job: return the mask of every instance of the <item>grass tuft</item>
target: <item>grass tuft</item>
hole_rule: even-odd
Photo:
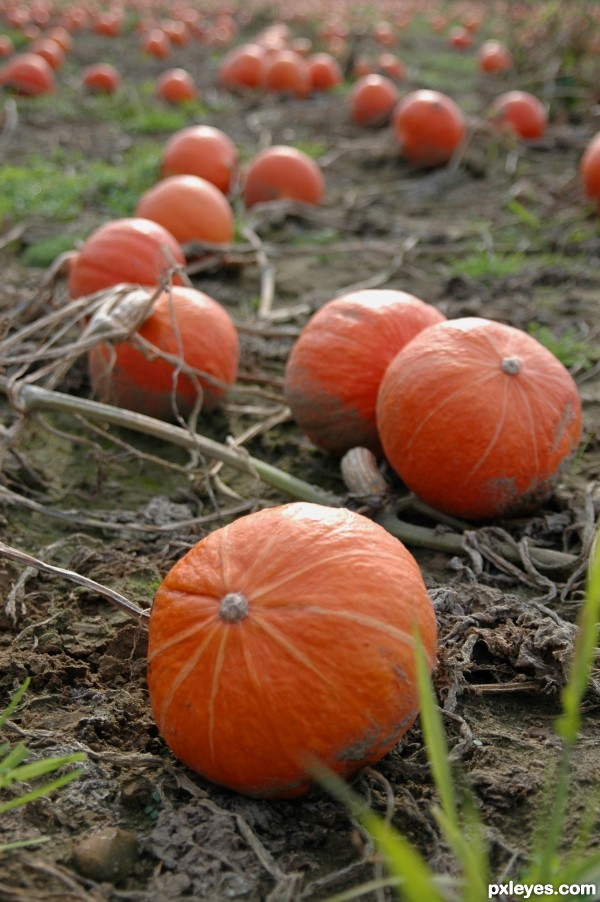
[[[0,816],[10,811],[57,791],[83,775],[82,768],[60,773],[65,767],[86,760],[86,755],[82,753],[40,758],[32,761],[28,761],[30,753],[24,743],[20,742],[11,748],[8,743],[0,743]],[[0,730],[19,705],[29,685],[29,677],[19,688],[0,717]],[[36,843],[48,841],[48,837],[41,837],[33,841],[19,840],[0,846],[0,852]],[[5,790],[16,785],[20,791],[6,798]],[[51,775],[57,775],[48,780],[43,779]]]

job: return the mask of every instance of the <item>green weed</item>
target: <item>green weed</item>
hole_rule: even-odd
[[[57,791],[83,775],[83,769],[76,769],[61,773],[66,766],[86,760],[86,754],[80,753],[51,757],[28,761],[31,752],[20,742],[11,748],[8,743],[0,743],[0,815]],[[18,706],[29,685],[27,678],[17,691],[0,717],[0,730]],[[0,846],[0,852],[26,845],[32,845],[32,841],[19,840]],[[22,788],[20,792],[7,798],[4,791],[15,784]],[[35,840],[36,844],[47,840],[46,836]],[[42,779],[50,775],[57,775],[49,780]]]
[[[576,367],[585,370],[590,368],[599,358],[599,351],[580,341],[572,329],[567,329],[561,336],[557,336],[547,327],[532,321],[528,326],[527,331],[549,350],[568,368]]]
[[[466,276],[475,280],[485,281],[493,278],[509,276],[521,272],[530,262],[528,256],[519,252],[511,252],[505,253],[488,248],[484,248],[479,251],[474,251],[450,263],[451,274]]]
[[[88,161],[77,157],[67,159],[60,155],[49,158],[38,156],[30,157],[24,165],[7,164],[0,169],[0,222],[21,222],[34,218],[65,222],[77,219],[86,209],[97,208],[100,214],[119,216],[132,215],[140,194],[154,183],[158,177],[161,148],[157,145],[138,145],[124,155],[118,163],[101,160]]]
[[[31,244],[25,249],[22,255],[22,260],[25,265],[33,267],[46,268],[61,254],[69,250],[73,247],[73,240],[72,236],[66,234],[62,235],[60,234]]]

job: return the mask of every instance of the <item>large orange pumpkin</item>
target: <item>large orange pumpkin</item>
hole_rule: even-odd
[[[327,91],[341,84],[344,79],[342,68],[337,60],[331,53],[325,52],[318,52],[307,56],[307,64],[311,86],[312,90],[321,91]]]
[[[139,331],[140,336],[164,353],[206,375],[197,377],[202,397],[202,408],[205,412],[215,407],[236,378],[239,358],[239,343],[237,331],[227,311],[215,300],[198,290],[185,287],[174,287],[171,292],[165,291],[158,298]],[[165,420],[173,420],[175,408],[182,417],[191,413],[198,396],[198,389],[191,378],[182,374],[176,379],[176,400],[174,396],[175,364],[137,347],[134,340],[116,344],[113,348],[101,343],[93,347],[88,354],[88,366],[92,386],[96,399]]]
[[[349,114],[351,119],[360,126],[380,126],[389,122],[394,109],[400,98],[400,92],[392,79],[385,75],[374,73],[370,73],[362,76],[355,82],[348,96]]]
[[[433,609],[415,560],[399,541],[366,517],[349,510],[299,502],[268,509],[241,518],[205,537],[174,565],[157,591],[149,622],[148,681],[152,710],[160,733],[179,760],[208,779],[245,795],[269,798],[296,797],[311,788],[310,768],[318,761],[345,777],[386,754],[416,719],[419,705],[415,676],[414,629],[418,630],[429,668],[435,661],[436,627]]]
[[[70,296],[74,298],[89,294],[122,282],[153,286],[157,286],[173,266],[184,266],[185,259],[179,243],[167,229],[152,220],[138,217],[131,217],[109,221],[94,231],[85,241],[69,267],[68,285]],[[173,277],[174,282],[182,281],[176,273]]]
[[[546,106],[537,96],[523,90],[511,90],[496,97],[490,106],[488,113],[492,125],[496,128],[511,131],[521,139],[530,140],[541,138],[545,132],[548,120],[548,114]]]
[[[418,89],[404,96],[399,102],[394,110],[392,121],[393,132],[399,144],[401,154],[411,165],[427,168],[446,165],[465,139],[467,128],[466,119],[461,109],[454,100],[443,92],[427,89]]]
[[[507,72],[513,65],[513,60],[511,52],[503,42],[493,39],[484,41],[477,51],[477,64],[480,71],[487,74],[494,74]]]
[[[188,70],[180,67],[176,67],[165,71],[156,79],[155,88],[157,96],[168,103],[173,104],[180,104],[194,100],[198,95],[197,88],[193,77]]]
[[[166,143],[161,157],[161,173],[162,177],[184,174],[198,176],[211,182],[225,194],[229,193],[237,170],[238,154],[236,145],[226,133],[210,125],[201,124],[184,127],[173,134]]]
[[[164,31],[160,28],[152,28],[148,33],[143,36],[140,42],[141,49],[144,53],[159,59],[166,59],[170,54],[172,49],[170,40]]]
[[[266,55],[265,50],[257,44],[245,43],[232,49],[225,54],[218,65],[217,75],[219,84],[225,88],[235,90],[253,89],[259,87],[262,81]]]
[[[381,451],[376,422],[376,405],[378,389],[386,368],[401,348],[424,328],[446,318],[433,306],[405,292],[388,289],[358,290],[334,299],[322,306],[304,328],[292,350],[286,365],[285,382],[285,396],[296,422],[316,446],[339,456],[352,447],[362,445],[376,452]]]
[[[283,49],[266,55],[262,73],[261,85],[270,92],[285,94],[298,98],[305,98],[310,92],[311,84],[307,62],[301,55],[290,49]]]
[[[280,200],[296,200],[307,204],[318,205],[321,201],[325,191],[325,180],[319,164],[305,152],[295,147],[283,145],[272,145],[259,152],[250,161],[243,176],[242,195],[245,206],[249,208],[258,203]]]
[[[5,86],[24,96],[36,96],[54,92],[56,88],[56,82],[53,67],[41,56],[32,52],[24,52],[14,55],[0,70],[0,84]]]
[[[394,359],[381,382],[377,407],[378,428],[387,459],[409,489],[435,508],[465,518],[484,520],[527,512],[550,496],[563,464],[578,447],[582,425],[581,403],[576,383],[561,362],[532,336],[514,327],[474,316],[435,324],[414,338]]]
[[[52,69],[56,72],[64,65],[66,53],[62,46],[56,41],[50,38],[45,37],[41,37],[30,43],[28,50],[40,56],[48,62]]]
[[[121,80],[120,71],[110,63],[96,63],[90,65],[83,70],[81,74],[81,85],[91,92],[96,93],[112,94],[120,88]]]
[[[142,194],[136,204],[135,215],[155,221],[169,231],[181,244],[195,240],[216,243],[227,243],[232,240],[234,229],[234,215],[230,203],[221,191],[213,184],[207,180],[193,175],[174,175],[162,179]]]

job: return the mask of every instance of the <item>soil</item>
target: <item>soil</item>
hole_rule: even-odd
[[[221,442],[249,431],[242,443],[249,453],[343,498],[347,505],[376,513],[348,492],[337,461],[314,449],[286,414],[282,393],[282,372],[290,347],[311,313],[331,298],[360,286],[398,288],[430,301],[448,316],[483,315],[524,329],[543,328],[560,343],[587,347],[586,359],[568,361],[581,390],[585,420],[582,449],[551,498],[528,518],[471,526],[458,553],[412,544],[438,615],[440,639],[435,685],[445,717],[451,762],[476,799],[489,844],[494,876],[517,877],[527,857],[560,746],[554,730],[598,507],[600,396],[598,310],[600,234],[597,215],[585,202],[577,174],[578,159],[595,129],[592,87],[573,107],[552,94],[553,116],[545,138],[527,145],[490,133],[480,117],[490,96],[524,81],[517,71],[491,83],[472,70],[453,92],[471,116],[472,136],[456,166],[428,172],[412,170],[401,159],[388,127],[363,130],[350,123],[343,94],[321,95],[302,101],[265,95],[229,96],[213,87],[217,54],[196,45],[178,49],[175,64],[188,67],[203,89],[207,112],[190,112],[190,121],[208,121],[230,134],[245,159],[267,142],[323,146],[319,156],[327,181],[326,201],[316,210],[288,208],[246,213],[234,198],[239,221],[251,227],[275,275],[274,304],[260,312],[262,260],[240,236],[237,254],[192,271],[194,284],[226,305],[242,329],[242,379],[220,411],[200,419],[199,431]],[[24,742],[33,758],[84,751],[83,776],[57,792],[0,817],[0,842],[47,840],[2,854],[0,900],[69,899],[169,902],[176,900],[322,900],[382,874],[372,843],[344,806],[319,788],[300,801],[251,800],[210,784],[173,759],[152,721],[145,679],[146,625],[93,590],[0,556],[0,709],[27,676],[31,682],[23,700],[1,731],[3,743]],[[147,611],[158,583],[175,561],[208,531],[253,509],[290,500],[289,495],[227,467],[212,472],[213,463],[159,439],[63,412],[40,411],[24,417],[2,397],[0,519],[4,542],[119,592]],[[89,158],[118,161],[137,141],[125,122],[104,122],[74,84],[80,67],[99,58],[118,63],[129,89],[167,66],[131,52],[130,37],[109,41],[84,32],[78,35],[62,79],[77,115],[61,117],[60,107],[18,99],[18,121],[2,147],[5,163],[76,146]],[[377,766],[357,775],[352,785],[378,813],[387,815],[441,873],[457,872],[431,811],[435,795],[418,723]],[[23,249],[61,229],[78,238],[109,217],[94,196],[78,222],[50,223],[30,208],[19,222],[4,224],[0,310],[8,336],[65,305],[65,277],[24,265]],[[597,780],[598,683],[590,687],[575,757],[565,845],[575,834]],[[84,358],[78,355],[55,388],[89,398]],[[527,543],[569,555],[559,566],[533,565]],[[449,528],[409,504],[402,519],[443,534]],[[442,53],[442,37],[430,36],[427,48],[407,43],[406,55]],[[407,493],[382,466],[399,504]],[[474,253],[491,264],[479,272],[467,265]],[[491,263],[512,256],[521,264],[505,271]],[[383,899],[382,891],[367,891],[355,898]],[[109,868],[97,865],[108,844]],[[418,67],[407,86],[420,84]],[[43,339],[34,332],[26,349]]]

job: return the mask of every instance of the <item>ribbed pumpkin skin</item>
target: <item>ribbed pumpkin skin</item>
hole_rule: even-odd
[[[181,357],[180,342],[186,364],[208,374],[225,385],[231,385],[237,377],[239,354],[239,343],[237,331],[227,311],[216,301],[198,290],[184,287],[175,287],[172,291],[172,310],[168,292],[162,293],[156,301],[150,314],[139,330],[141,336],[175,358]],[[94,395],[98,400],[168,421],[174,419],[173,392],[174,366],[161,358],[149,359],[128,341],[114,345],[114,356],[108,346],[100,343],[88,352],[88,368]],[[189,377],[180,374],[177,383],[177,409],[183,417],[191,413],[197,397],[196,387]],[[216,407],[226,388],[197,377],[203,392],[202,410],[206,411]],[[175,332],[172,320],[174,316],[180,335]]]
[[[412,165],[425,168],[441,166],[447,164],[463,141],[467,131],[466,119],[461,109],[452,98],[442,92],[426,89],[418,89],[403,96],[393,111],[392,124],[393,132],[399,144],[401,155]]]
[[[581,402],[576,384],[562,363],[537,340],[520,330],[491,320],[470,317],[438,324],[424,331],[396,356],[382,380],[377,403],[378,428],[386,457],[408,488],[431,506],[455,515],[479,521],[529,512],[551,494],[564,461],[578,448],[582,425]]]
[[[148,219],[137,217],[109,221],[101,226],[86,239],[70,267],[68,279],[68,287],[71,298],[87,295],[123,282],[152,286],[158,285],[173,265],[185,266],[185,259],[179,243],[164,227]],[[180,276],[174,275],[173,282],[181,283]]]
[[[386,289],[373,289],[353,292],[330,301],[320,308],[304,328],[292,350],[286,366],[285,381],[285,396],[296,422],[317,447],[339,456],[352,447],[363,445],[377,453],[381,450],[376,421],[376,406],[378,389],[387,366],[402,347],[424,328],[445,319],[444,315],[430,304],[404,292]]]
[[[258,203],[282,200],[296,200],[307,204],[318,205],[322,200],[325,190],[325,180],[318,163],[304,152],[294,147],[283,145],[272,145],[259,152],[248,164],[243,180],[242,192],[244,204],[248,208]]]
[[[226,133],[214,127],[205,124],[188,126],[174,133],[165,144],[161,162],[161,177],[175,175],[194,175],[208,180],[225,194],[229,193],[237,169],[238,155],[236,146]]]
[[[182,244],[196,240],[217,243],[226,243],[232,240],[234,229],[234,215],[230,204],[226,197],[211,181],[194,175],[181,174],[166,177],[149,188],[139,197],[135,211],[136,215],[155,221],[166,229]]]
[[[359,126],[381,126],[389,121],[394,109],[400,98],[400,93],[396,85],[388,76],[376,73],[369,73],[361,77],[356,81],[348,95],[349,116]]]
[[[430,668],[434,664],[437,632],[434,613],[416,561],[398,540],[359,513],[298,502],[244,516],[200,541],[172,568],[157,592],[149,622],[148,683],[153,714],[160,732],[178,759],[207,778],[245,795],[267,798],[290,798],[304,794],[311,787],[310,767],[317,760],[344,776],[385,755],[415,720],[418,710],[412,627],[417,627]],[[238,622],[225,622],[220,615],[221,600],[230,593],[241,593],[248,601],[248,615]]]

